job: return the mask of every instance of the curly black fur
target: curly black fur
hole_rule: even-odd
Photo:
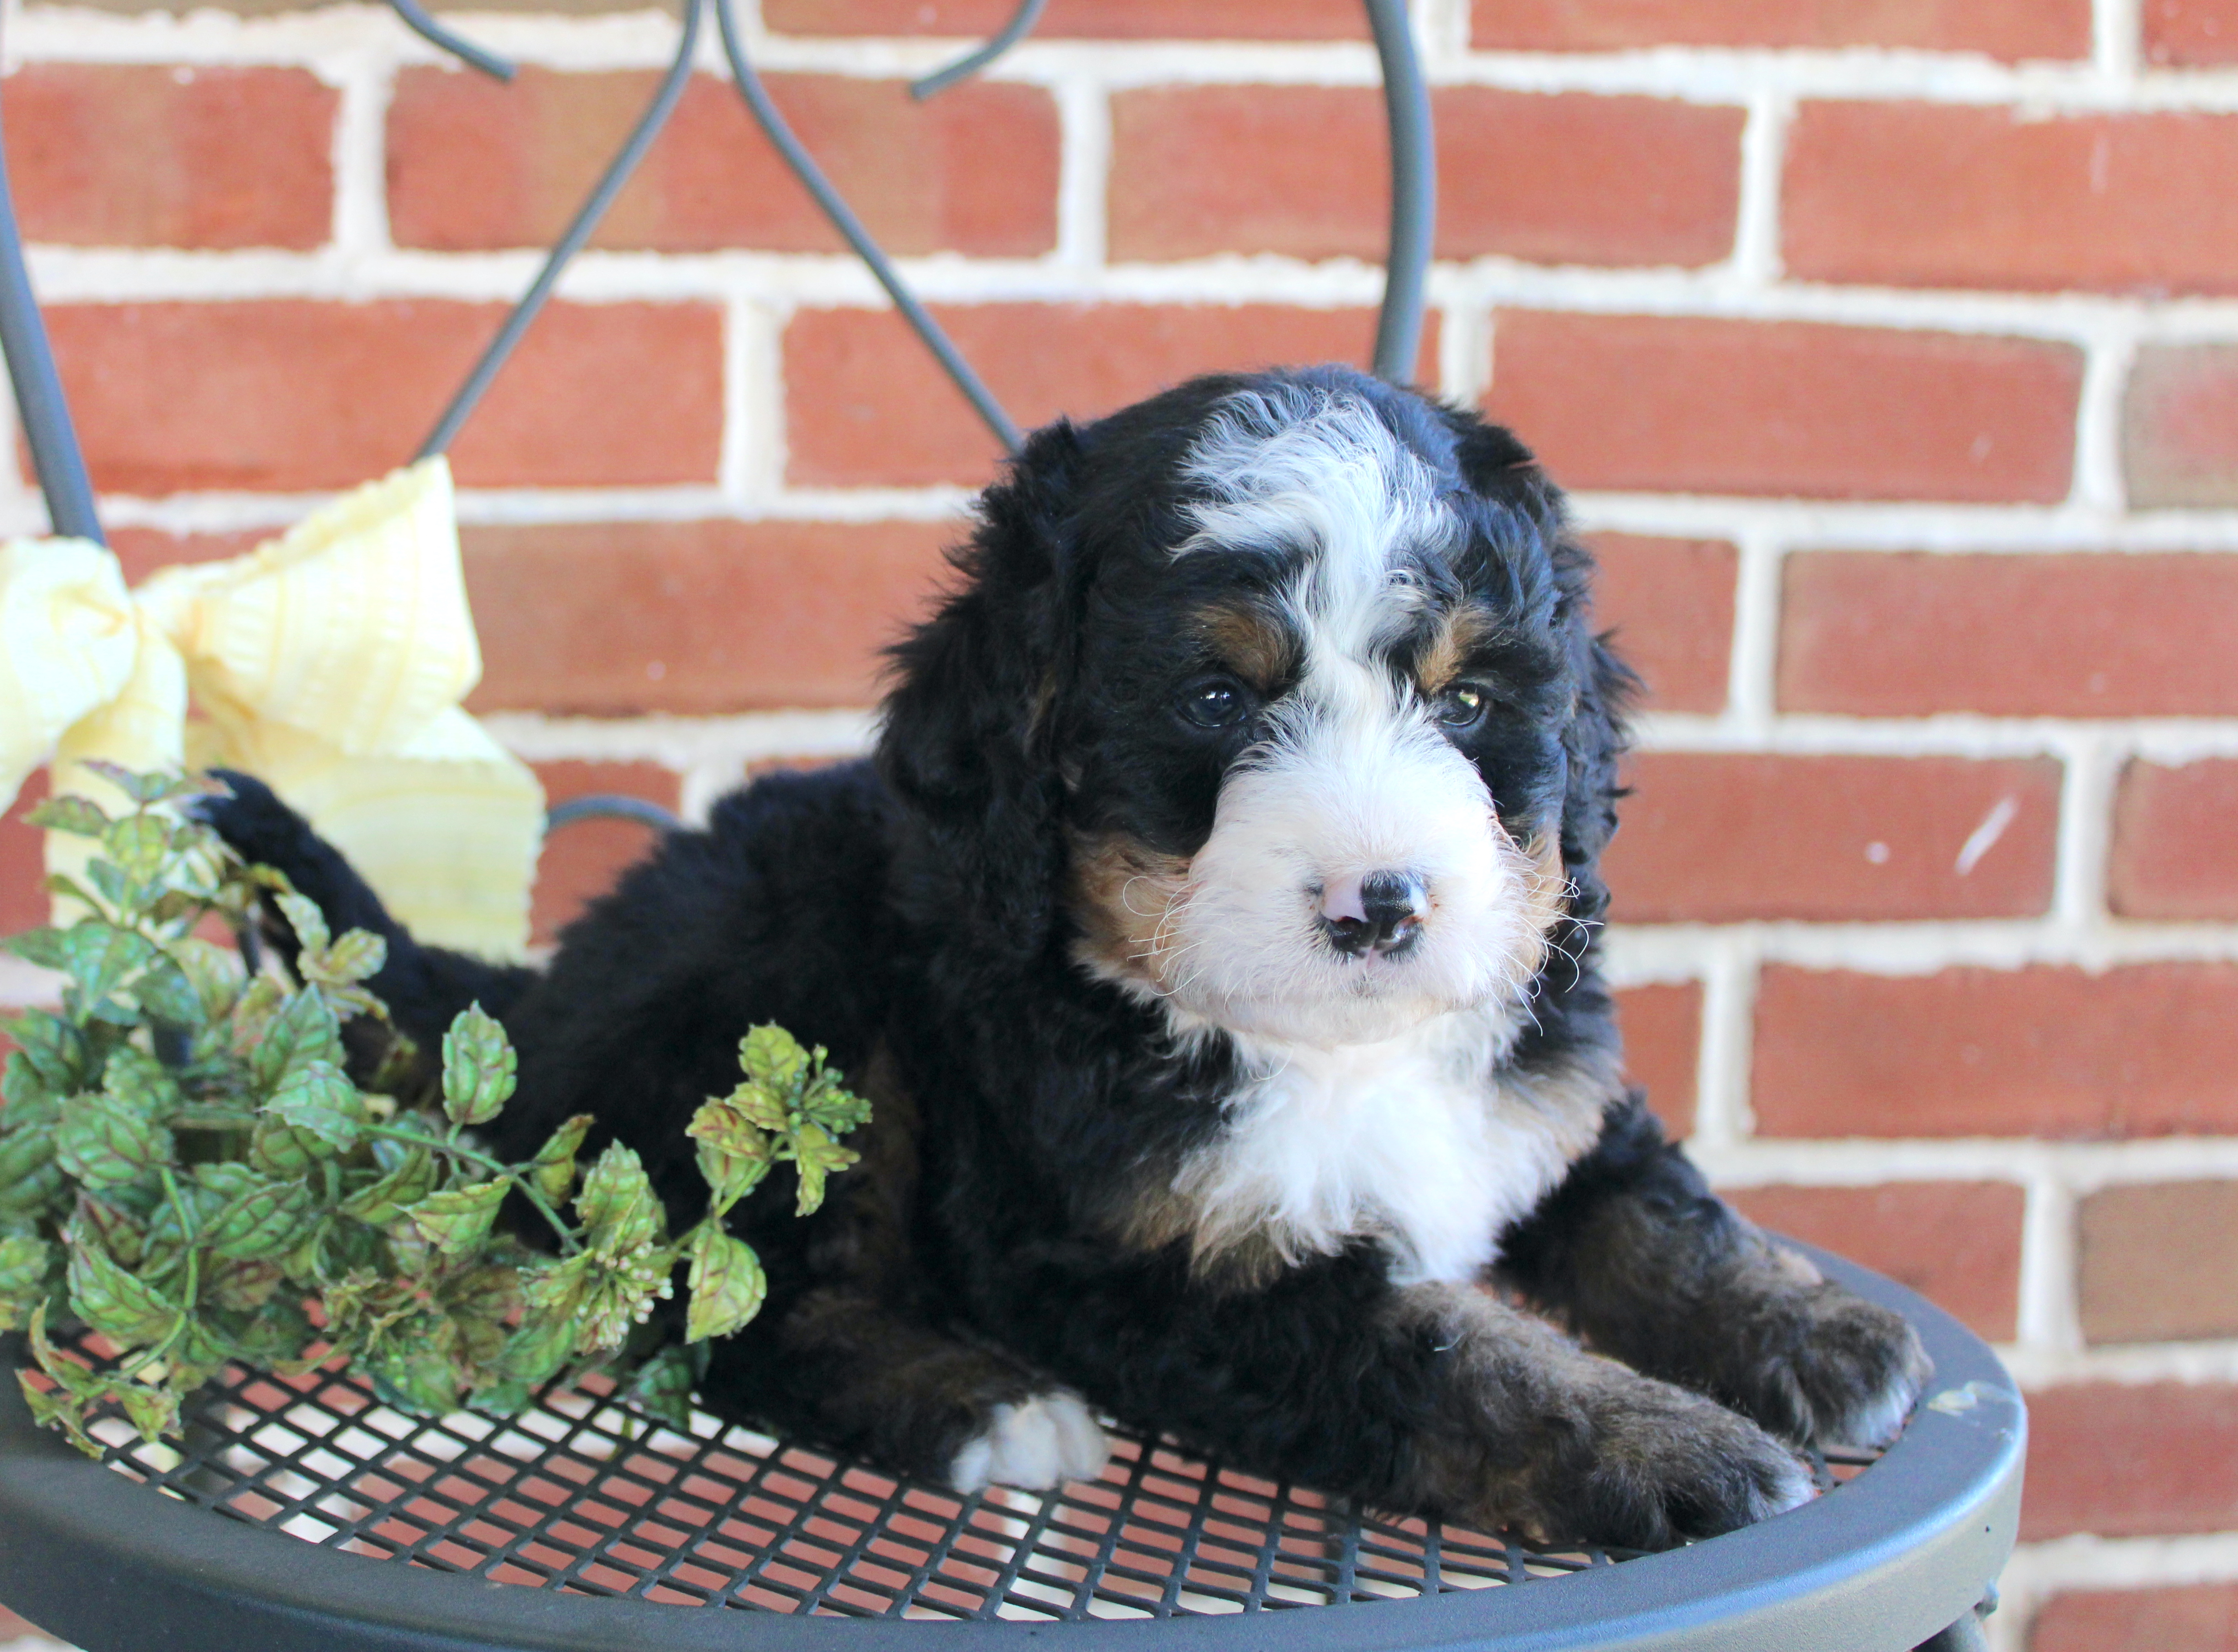
[[[495,968],[414,944],[341,861],[253,780],[211,814],[245,853],[283,868],[333,919],[386,934],[390,961],[372,985],[413,1036],[430,1041],[471,996],[501,1014],[521,1054],[520,1095],[500,1125],[501,1151],[521,1157],[576,1111],[638,1150],[679,1220],[701,1197],[683,1125],[699,1103],[733,1084],[740,1033],[771,1019],[818,1045],[875,1103],[864,1163],[805,1223],[778,1177],[733,1218],[767,1263],[771,1290],[762,1321],[717,1350],[706,1399],[922,1474],[943,1475],[1003,1408],[1063,1383],[1100,1407],[1265,1470],[1395,1506],[1643,1546],[1744,1524],[1804,1495],[1793,1457],[1758,1425],[1803,1440],[1901,1416],[1924,1374],[1904,1326],[1818,1280],[1719,1204],[1613,1073],[1619,1035],[1593,953],[1629,677],[1591,629],[1588,554],[1566,530],[1559,494],[1508,432],[1342,369],[1194,381],[1093,425],[1043,429],[984,498],[939,611],[900,647],[876,761],[766,779],[718,804],[705,830],[677,832],[570,928],[544,974]],[[1519,1028],[1484,1082],[1588,1076],[1586,1130],[1559,1186],[1503,1234],[1482,1279],[1400,1281],[1379,1233],[1222,1272],[1156,1216],[1179,1164],[1221,1135],[1248,1063],[1226,1035],[1183,1036],[1155,997],[1083,966],[1077,860],[1089,840],[1182,863],[1207,840],[1226,784],[1264,726],[1206,732],[1172,714],[1173,688],[1206,664],[1187,616],[1218,601],[1264,602],[1298,554],[1177,556],[1203,492],[1185,469],[1210,420],[1244,392],[1349,398],[1428,469],[1458,533],[1413,563],[1429,614],[1474,605],[1471,667],[1500,690],[1497,713],[1456,740],[1516,839],[1555,842],[1566,885]],[[1586,1347],[1484,1289],[1526,1299]],[[1391,644],[1400,668],[1429,634]]]

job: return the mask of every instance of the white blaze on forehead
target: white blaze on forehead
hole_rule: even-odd
[[[1321,634],[1321,652],[1364,659],[1379,637],[1413,614],[1422,598],[1417,587],[1394,580],[1406,549],[1447,549],[1459,534],[1457,519],[1439,500],[1437,474],[1362,400],[1300,385],[1234,395],[1213,417],[1183,466],[1183,474],[1211,494],[1189,508],[1197,531],[1175,550],[1176,556],[1214,548],[1295,550],[1305,554],[1305,568],[1291,596],[1299,620]]]

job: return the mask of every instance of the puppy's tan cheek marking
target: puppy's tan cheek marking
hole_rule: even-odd
[[[1494,620],[1489,611],[1480,604],[1469,603],[1445,611],[1439,618],[1435,630],[1417,659],[1414,673],[1422,696],[1432,699],[1444,692],[1460,671],[1471,651],[1494,630]]]
[[[1172,926],[1175,903],[1187,880],[1189,863],[1183,858],[1160,853],[1121,833],[1075,837],[1068,905],[1083,933],[1081,946],[1086,957],[1109,972],[1165,990],[1175,943]]]
[[[1292,674],[1297,663],[1296,640],[1279,619],[1255,605],[1226,602],[1202,608],[1195,617],[1194,627],[1219,660],[1243,680],[1262,693],[1270,692]]]

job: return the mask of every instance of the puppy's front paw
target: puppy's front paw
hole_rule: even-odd
[[[1810,1281],[1763,1303],[1747,1360],[1729,1371],[1727,1384],[1737,1404],[1766,1427],[1792,1439],[1817,1444],[1883,1445],[1896,1438],[1933,1370],[1916,1332],[1901,1317],[1824,1279],[1802,1257],[1784,1252],[1782,1263],[1809,1271]]]
[[[1797,1507],[1815,1495],[1808,1470],[1794,1453],[1751,1422],[1699,1396],[1612,1367],[1585,1399],[1584,1426],[1559,1442],[1537,1466],[1526,1526],[1540,1541],[1584,1541],[1642,1549],[1666,1549],[1685,1539],[1717,1536]]]
[[[997,1404],[985,1430],[965,1444],[954,1458],[950,1478],[956,1490],[969,1494],[995,1483],[1030,1490],[1050,1489],[1077,1480],[1095,1479],[1109,1458],[1109,1444],[1101,1429],[1079,1397],[1063,1390],[1050,1390],[1016,1403]]]

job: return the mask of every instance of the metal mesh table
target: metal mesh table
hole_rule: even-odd
[[[0,1392],[0,1592],[34,1619],[98,1652],[146,1648],[690,1647],[921,1635],[913,1619],[1009,1639],[1049,1634],[1070,1642],[1166,1631],[1362,1648],[1487,1641],[1500,1646],[1900,1650],[1965,1615],[2010,1549],[2018,1492],[2022,1410],[1994,1357],[1944,1316],[1890,1284],[1827,1258],[1827,1265],[1919,1323],[1939,1368],[1930,1401],[1889,1453],[1833,1450],[1817,1461],[1822,1498],[1792,1515],[1670,1555],[1550,1546],[1381,1514],[1199,1459],[1122,1429],[1102,1478],[1045,1496],[999,1489],[964,1497],[698,1414],[683,1431],[587,1389],[553,1391],[520,1417],[415,1418],[393,1410],[347,1375],[226,1372],[192,1407],[184,1450],[142,1443],[120,1417],[96,1425],[106,1458],[97,1465],[31,1427],[12,1383]]]

